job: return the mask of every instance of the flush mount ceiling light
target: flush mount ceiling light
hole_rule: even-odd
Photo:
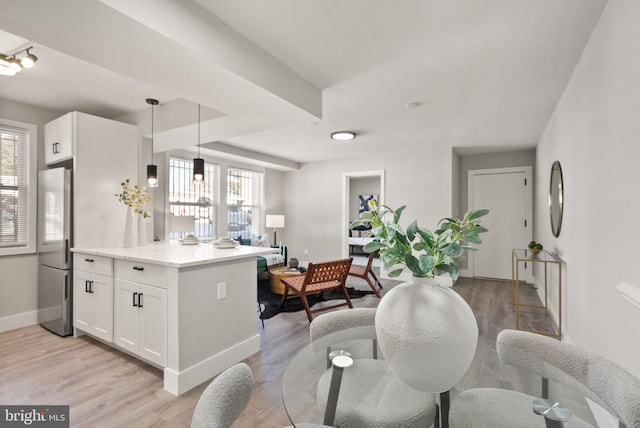
[[[157,165],[153,164],[153,156],[154,124],[154,113],[153,115],[154,106],[159,104],[158,100],[148,98],[150,99],[146,99],[146,102],[151,105],[151,163],[147,165],[147,182],[149,187],[158,187],[158,182]]]
[[[201,107],[198,103],[198,140],[197,138],[198,146],[198,157],[193,160],[193,169],[194,167],[193,179],[195,184],[199,184],[203,182],[204,179],[205,165],[204,159],[200,158],[200,111]]]
[[[334,140],[341,141],[346,141],[355,139],[356,135],[356,133],[351,131],[338,131],[331,133],[330,137]]]
[[[28,51],[34,47],[29,47],[16,52],[16,53],[10,55],[0,54],[0,75],[13,76],[17,74],[24,68],[32,68],[37,60],[37,57]],[[17,56],[22,53],[26,53],[26,55],[21,58]]]

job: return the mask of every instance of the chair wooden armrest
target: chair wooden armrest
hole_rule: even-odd
[[[309,322],[313,319],[312,314],[318,312],[343,306],[353,307],[345,286],[347,276],[352,262],[352,258],[344,259],[315,264],[309,263],[305,276],[298,276],[290,278],[282,278],[281,281],[285,286],[286,289],[281,300],[281,308],[284,304],[289,290],[294,293],[302,300]],[[344,295],[346,302],[311,310],[306,297],[309,294],[321,293],[336,288],[340,288]]]

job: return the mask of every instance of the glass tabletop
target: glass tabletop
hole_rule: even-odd
[[[519,261],[542,262],[555,263],[560,263],[559,259],[550,253],[545,250],[541,250],[537,252],[535,252],[529,249],[513,249],[513,254],[517,259]]]
[[[439,401],[441,397],[413,390],[396,379],[377,346],[374,325],[347,329],[321,337],[305,347],[293,356],[283,375],[282,396],[285,409],[293,425],[300,427],[314,424],[343,427],[360,426],[355,422],[352,426],[345,420],[334,422],[342,410],[364,408],[372,422],[381,426],[389,419],[391,413],[399,411],[393,400],[401,396],[403,405],[408,407]],[[464,377],[447,393],[452,403],[462,391],[478,388],[493,388],[517,391],[531,396],[533,410],[533,398],[542,397],[542,376],[502,363],[498,357],[495,341],[480,337],[473,362]],[[598,426],[585,397],[586,388],[575,382],[566,385],[548,381],[547,386],[550,406],[557,402],[588,425]],[[336,357],[347,356],[340,364],[338,359],[332,360],[339,365],[344,365],[338,387],[337,395],[330,394],[336,369],[330,360]],[[366,379],[365,386],[355,395],[351,383],[362,381]]]

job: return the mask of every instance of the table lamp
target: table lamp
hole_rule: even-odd
[[[182,238],[185,233],[195,233],[195,216],[179,216],[171,215],[170,218],[170,229],[171,233],[179,233]]]
[[[273,228],[274,235],[274,239],[273,243],[276,244],[277,240],[276,239],[276,228],[284,228],[285,224],[285,216],[283,215],[266,215],[266,227],[269,228]]]

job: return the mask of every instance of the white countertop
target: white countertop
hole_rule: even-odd
[[[218,248],[212,243],[200,243],[196,245],[183,245],[176,241],[162,241],[143,246],[124,248],[72,248],[71,251],[95,255],[150,263],[180,268],[247,258],[279,252],[277,248],[256,247],[243,245],[233,248]]]

